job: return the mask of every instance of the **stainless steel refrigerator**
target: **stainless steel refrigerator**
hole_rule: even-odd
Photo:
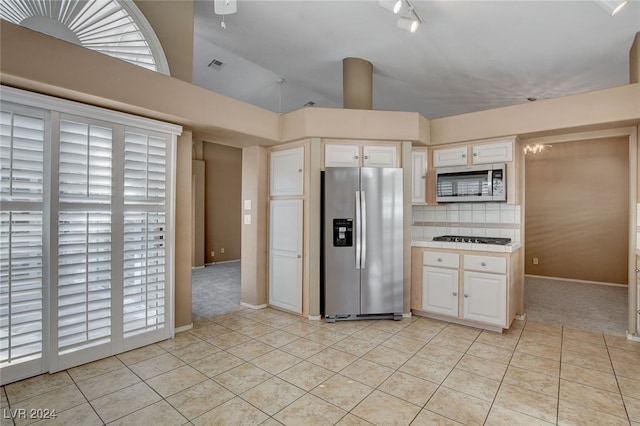
[[[401,319],[403,308],[403,179],[402,168],[366,168],[328,167],[324,173],[323,198],[323,279],[324,313],[326,321],[372,318],[386,318]]]

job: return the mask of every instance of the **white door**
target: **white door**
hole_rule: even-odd
[[[458,316],[458,270],[441,268],[423,267],[422,305],[422,309],[427,312],[446,315],[456,317]]]
[[[426,150],[417,150],[412,152],[412,203],[417,204],[426,203],[426,175],[427,171],[426,167],[427,154]]]
[[[372,146],[363,146],[363,167],[397,167],[397,148],[394,146]]]
[[[502,275],[476,272],[472,272],[464,271],[464,318],[466,319],[504,327],[508,326],[506,318],[506,276]]]
[[[270,204],[270,238],[269,261],[269,304],[284,309],[297,313],[302,313],[302,254],[303,232],[303,200],[272,200]]]
[[[458,147],[445,149],[433,150],[433,163],[434,167],[442,167],[463,165],[467,165],[468,160],[467,157],[467,146]]]
[[[280,151],[275,151],[271,153],[270,170],[271,185],[270,192],[271,196],[303,196],[304,170],[304,147],[299,147]]]
[[[359,145],[350,145],[338,144],[334,145],[330,144],[325,144],[325,167],[359,167],[360,162],[359,155]]]

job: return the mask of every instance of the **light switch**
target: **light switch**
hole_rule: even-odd
[[[245,216],[244,214],[244,224],[246,225],[250,225],[251,223],[251,216],[250,214],[246,214]]]
[[[249,198],[248,200],[244,200],[244,209],[246,210],[250,210],[251,208],[251,201]]]

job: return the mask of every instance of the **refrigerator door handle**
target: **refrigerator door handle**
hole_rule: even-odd
[[[365,269],[366,262],[367,240],[367,236],[366,215],[367,217],[366,204],[365,191],[361,191],[361,243],[361,269]]]
[[[356,211],[356,215],[355,222],[356,232],[355,239],[356,243],[355,252],[355,265],[356,269],[361,269],[361,224],[360,220],[361,214],[360,195],[360,191],[355,191],[356,203],[355,201]]]

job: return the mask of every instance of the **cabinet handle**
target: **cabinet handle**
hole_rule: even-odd
[[[420,177],[423,179],[426,179],[426,175],[424,175]]]
[[[442,258],[437,258],[437,262],[442,262]]]
[[[299,253],[297,256],[298,260],[299,259],[302,257]]]
[[[484,266],[482,267],[486,266],[486,263],[485,262],[481,262],[481,266]]]
[[[369,157],[370,156],[366,155],[365,154],[364,159],[368,159]]]
[[[478,153],[477,155],[477,152],[474,152],[473,155],[475,157],[477,157]]]
[[[301,173],[302,173],[303,170],[301,168],[298,170],[300,174]]]
[[[358,159],[359,157],[360,156],[356,155],[355,154],[354,159]]]
[[[467,298],[468,298],[468,294],[464,294],[464,297]]]
[[[466,154],[462,154],[462,158],[466,158]]]
[[[457,292],[453,292],[453,296],[457,296],[459,294]]]

